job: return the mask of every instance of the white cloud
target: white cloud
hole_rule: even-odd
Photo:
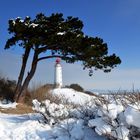
[[[140,77],[139,72],[140,74],[140,69],[121,69],[117,68],[113,70],[109,73],[105,73],[101,71],[95,71],[93,76],[91,77],[88,76],[88,71],[83,71],[81,66],[79,65],[71,65],[67,66],[66,64],[64,79],[66,76],[66,83],[69,82],[75,82],[81,84],[84,88],[89,89],[104,89],[111,90],[115,89],[117,90],[121,88],[122,89],[132,89],[133,84],[138,90],[140,83]],[[70,73],[69,75],[65,73]]]

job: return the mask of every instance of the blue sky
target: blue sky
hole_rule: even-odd
[[[105,74],[99,71],[95,73],[93,77],[88,77],[88,71],[83,71],[80,64],[69,65],[63,62],[62,61],[63,69],[63,78],[64,84],[77,83],[81,84],[84,88],[89,89],[105,89],[109,90],[116,89],[132,89],[132,85],[134,84],[135,88],[139,90],[140,80],[140,41],[140,0],[11,0],[0,0],[0,7],[1,10],[0,15],[0,52],[0,73],[8,77],[13,79],[17,79],[20,68],[21,62],[21,56],[22,52],[17,49],[19,47],[14,47],[9,50],[3,50],[6,41],[9,35],[7,30],[8,24],[8,20],[12,18],[30,16],[33,18],[36,14],[41,12],[46,15],[50,15],[52,13],[60,12],[64,14],[64,16],[72,16],[79,17],[83,21],[84,25],[83,31],[88,35],[93,36],[97,36],[103,38],[108,45],[109,53],[116,53],[122,59],[122,64],[115,69],[109,74]],[[53,83],[54,79],[54,62],[49,60],[50,61],[44,61],[39,64],[34,78],[31,83]]]

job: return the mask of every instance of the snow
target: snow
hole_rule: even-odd
[[[11,20],[14,27],[15,23],[14,19],[10,19],[10,22]]]
[[[38,24],[32,23],[28,26],[31,27],[33,27],[34,28],[38,26]]]
[[[34,117],[34,115],[11,115],[1,114],[0,117],[0,139],[5,140],[39,140],[44,139],[48,137],[49,137],[48,133],[50,130],[51,129],[49,125],[42,126]]]
[[[114,131],[112,135],[116,138],[124,140],[129,140],[128,136],[129,134],[129,130],[124,126],[120,126],[116,129],[115,133]]]
[[[68,116],[69,112],[68,114],[67,108],[63,105],[61,104],[58,105],[54,103],[50,103],[50,102],[51,101],[47,100],[43,102],[45,105],[44,107],[39,105],[41,105],[40,101],[39,103],[36,99],[34,100],[33,101],[34,106],[33,109],[42,113],[45,113],[46,109],[47,111],[51,117],[53,117],[57,118],[62,116],[66,116],[64,117]]]
[[[99,135],[109,135],[119,139],[127,140],[128,138],[129,132],[129,128],[128,130],[125,126],[121,126],[117,127],[115,131],[111,131],[113,130],[113,127],[109,124],[105,121],[107,120],[103,120],[103,118],[97,118],[95,119],[89,120],[88,124],[90,128],[91,127],[95,127],[95,132]]]
[[[26,18],[30,18],[30,16],[26,16]]]
[[[32,102],[34,106],[34,108],[36,111],[40,111],[41,107],[40,108],[41,103],[39,102],[37,101],[39,100],[34,99]]]
[[[80,34],[79,34],[75,37],[80,37],[82,35]]]
[[[18,21],[23,23],[25,21],[23,20]]]
[[[92,47],[96,46],[94,45],[94,44],[90,46]]]
[[[16,19],[21,19],[21,17],[17,17]]]
[[[93,97],[86,94],[82,92],[75,91],[74,89],[66,88],[61,88],[63,89],[57,88],[55,89],[50,92],[54,95],[56,95],[64,98],[70,103],[78,104],[82,105],[90,102],[90,101]]]
[[[67,32],[58,32],[57,35],[63,35]]]
[[[137,106],[128,106],[125,111],[124,113],[126,120],[126,122],[130,125],[135,126],[139,128],[140,128],[140,110],[137,109],[140,109],[135,107]]]
[[[53,127],[47,124],[43,125],[37,121],[37,119],[34,114],[22,115],[14,115],[0,114],[0,139],[3,140],[56,140],[75,140],[75,139],[79,140],[83,138],[83,140],[92,140],[94,137],[94,140],[99,140],[97,139],[103,140],[104,138],[97,135],[90,129],[86,127],[85,128],[83,124],[84,120],[68,119],[63,121],[59,124]]]
[[[16,108],[17,103],[15,102],[13,103],[9,101],[3,100],[4,101],[0,101],[0,108],[6,108],[4,109],[9,108]],[[8,104],[7,105],[7,103],[8,103]]]
[[[76,91],[72,89],[64,88],[58,88],[50,91],[54,95],[66,98],[70,104],[55,103],[49,100],[47,100],[40,102],[37,99],[33,100],[33,108],[37,113],[28,114],[20,115],[16,115],[6,114],[0,113],[0,139],[5,140],[94,140],[107,140],[108,137],[119,140],[127,140],[132,139],[139,140],[140,128],[140,120],[139,122],[140,114],[140,104],[137,102],[128,104],[124,106],[119,101],[115,100],[115,101],[111,98],[102,98],[99,105],[99,98],[80,92]],[[4,101],[0,101],[0,108],[15,108],[18,103],[13,103]],[[46,116],[47,120],[44,120],[44,116]]]
[[[105,105],[107,104],[103,105],[101,109],[98,110],[98,115],[101,116],[106,115],[109,116],[113,121],[117,116],[117,115],[123,111],[124,109],[124,107],[122,105],[110,104]]]
[[[98,134],[100,135],[105,134],[111,134],[111,126],[106,124],[107,123],[103,120],[101,119],[103,118],[98,118],[90,120],[89,121],[88,123],[89,127],[96,127],[95,130],[97,133]]]

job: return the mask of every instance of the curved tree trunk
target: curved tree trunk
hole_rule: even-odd
[[[22,86],[21,87],[19,92],[16,98],[16,102],[23,102],[24,98],[26,94],[27,89],[30,81],[34,75],[34,74],[36,70],[37,65],[38,53],[39,52],[35,51],[33,59],[31,69],[29,73],[28,71],[28,74],[24,81]]]
[[[18,79],[18,80],[15,90],[15,99],[16,99],[18,95],[20,90],[21,90],[21,87],[24,75],[26,67],[27,62],[30,52],[31,48],[30,47],[26,47],[25,50],[25,54],[23,55],[22,64],[22,65]]]

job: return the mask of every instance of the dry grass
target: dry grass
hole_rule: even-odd
[[[33,113],[36,111],[32,110],[32,107],[25,104],[19,104],[15,107],[17,108],[10,108],[6,109],[4,108],[0,108],[0,112],[2,113],[11,114],[22,114]]]
[[[32,100],[35,99],[36,99],[40,102],[41,102],[47,99],[51,101],[49,102],[53,102],[59,104],[61,101],[62,99],[63,101],[62,97],[55,96],[50,93],[50,90],[53,89],[54,86],[51,84],[47,84],[42,86],[38,85],[34,86],[33,88],[27,91],[25,99],[25,104],[32,106]]]
[[[26,92],[25,103],[26,104],[32,106],[32,100],[35,99],[36,99],[40,102],[46,99],[48,95],[50,90],[52,89],[52,85],[51,84],[47,84],[42,86],[40,85],[35,85],[31,88],[33,89],[31,89]]]
[[[46,95],[48,95],[50,90],[52,89],[52,85],[48,84],[41,86],[37,86],[32,89],[31,92],[31,98],[33,99],[37,99],[38,101],[42,101],[46,99]]]

